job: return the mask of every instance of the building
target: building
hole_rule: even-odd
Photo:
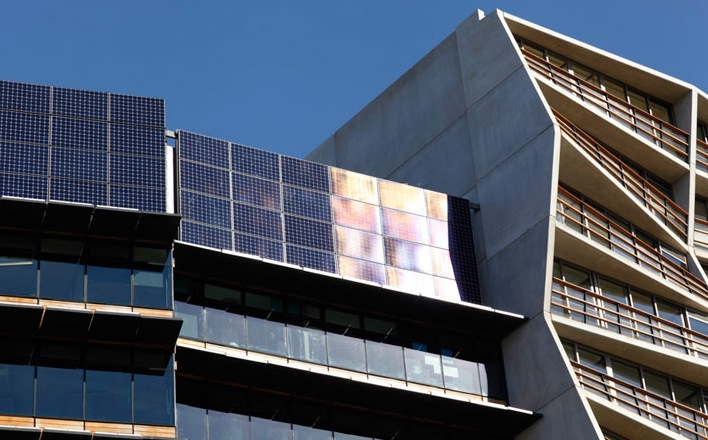
[[[480,12],[466,20],[446,39],[308,156],[313,160],[466,198],[480,206],[473,221],[483,304],[523,315],[529,320],[502,341],[509,403],[544,415],[518,438],[623,438],[707,438],[708,316],[706,213],[708,174],[707,151],[708,95],[696,87],[497,10],[486,17]]]
[[[474,14],[400,79],[310,154],[308,162],[182,130],[166,130],[163,100],[0,81],[0,345],[0,433],[12,439],[459,439],[708,438],[708,287],[702,263],[708,262],[708,95],[697,88],[504,13]]]

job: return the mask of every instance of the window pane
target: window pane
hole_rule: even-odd
[[[439,387],[443,387],[441,363],[439,355],[414,350],[405,348],[404,351],[407,379],[410,381]]]
[[[37,392],[36,413],[37,417],[52,417],[72,419],[83,419],[83,383],[84,371],[79,369],[68,369],[39,366],[37,370]]]
[[[130,279],[131,273],[130,269],[92,266],[87,266],[87,273],[88,278],[87,299],[88,302],[124,305],[130,305],[131,300],[130,283]]]
[[[45,298],[79,301],[84,301],[84,266],[78,264],[48,261],[42,261],[40,267],[40,297]]]
[[[186,440],[202,440],[207,439],[206,422],[206,409],[194,407],[182,404],[177,404],[177,433],[179,438]]]
[[[180,332],[180,336],[200,340],[204,338],[204,307],[177,301],[175,304],[175,317],[181,318],[183,322]]]
[[[27,296],[36,296],[37,274],[37,263],[34,259],[25,258],[0,256],[0,279],[2,279],[2,283],[0,283],[0,294]]]
[[[298,425],[293,425],[294,440],[332,440],[332,432],[312,428]]]
[[[381,376],[405,380],[405,368],[403,358],[403,348],[391,345],[369,341],[366,341],[366,353],[369,373]]]
[[[208,416],[209,440],[249,440],[249,425],[248,416],[237,414],[220,412],[209,409]]]
[[[121,422],[130,422],[132,418],[131,403],[132,399],[131,386],[131,374],[124,372],[86,370],[86,419],[95,420]]]
[[[0,364],[0,414],[11,415],[24,415],[29,416],[33,415],[34,385],[34,373],[35,367],[28,365]]]
[[[479,395],[482,394],[482,387],[480,381],[479,368],[477,363],[449,357],[442,356],[442,362],[445,388]]]
[[[260,439],[267,440],[290,440],[292,437],[290,426],[289,424],[252,417],[251,420],[251,439],[256,440]]]
[[[140,270],[134,270],[134,306],[160,308],[169,308],[171,295],[170,294],[171,279],[170,281],[171,268],[167,267],[163,270],[158,271]]]
[[[244,324],[244,318],[243,316],[212,308],[206,308],[206,319],[207,331],[206,340],[218,344],[233,347],[245,347]]]
[[[251,317],[246,318],[247,325],[248,339],[248,348],[255,351],[285,356],[285,328],[284,324]]]
[[[134,374],[134,381],[135,399],[134,408],[134,423],[140,424],[170,425],[174,424],[174,375],[172,370],[167,370],[163,372],[157,372],[153,374]]]

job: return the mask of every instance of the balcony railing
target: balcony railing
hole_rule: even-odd
[[[552,110],[563,132],[569,136],[614,177],[619,184],[627,189],[661,221],[683,238],[687,239],[688,213],[630,167],[625,164],[617,157],[589,135],[573,124],[559,113]]]
[[[301,327],[223,311],[175,301],[175,315],[185,320],[179,336],[224,346],[277,356],[290,359],[419,384],[486,397],[490,394],[487,367],[483,362],[474,362],[377,342],[331,333],[316,329]]]
[[[522,48],[522,52],[530,68],[540,76],[565,89],[582,100],[599,109],[612,118],[618,119],[622,124],[654,144],[669,151],[683,160],[688,161],[689,134],[684,131],[641,109],[636,107],[590,83],[585,81]]]
[[[696,143],[696,165],[698,169],[708,172],[708,143],[705,142],[697,138]]]
[[[650,314],[626,304],[554,277],[551,302],[552,302],[552,313],[581,322],[599,327],[620,334],[658,345],[680,353],[708,360],[708,336],[655,315]]]
[[[679,433],[685,437],[695,439],[708,439],[708,416],[700,411],[638,387],[600,371],[587,367],[575,361],[571,361],[581,386],[587,391],[610,401],[624,410],[641,416],[672,431]]]
[[[708,289],[703,281],[647,243],[632,234],[626,227],[608,218],[605,214],[589,205],[562,187],[558,187],[557,218],[559,222],[589,238],[593,241],[616,252],[619,256],[636,264],[643,268],[704,299],[708,299]]]

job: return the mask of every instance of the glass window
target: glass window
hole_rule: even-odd
[[[238,414],[221,412],[212,410],[208,411],[208,420],[209,440],[249,440],[249,425],[248,416]]]
[[[0,364],[0,414],[11,415],[22,415],[29,416],[33,415],[34,387],[34,376],[35,370],[34,366],[27,365],[5,364]]]
[[[366,372],[366,356],[365,352],[364,341],[359,339],[340,335],[332,333],[328,333],[327,337],[328,357],[330,366],[361,372]]]
[[[87,266],[87,301],[90,302],[123,305],[130,305],[131,301],[131,296],[130,281],[131,273],[130,269],[93,266]]]
[[[134,305],[142,307],[163,308],[169,308],[171,299],[170,289],[171,287],[171,268],[167,267],[158,271],[139,269],[134,270]]]
[[[195,339],[202,340],[204,337],[204,310],[202,306],[195,305],[177,301],[175,304],[175,316],[182,319],[183,323],[180,332],[180,336]]]
[[[294,440],[332,440],[332,432],[312,428],[298,425],[293,425]]]
[[[409,381],[439,387],[443,386],[441,361],[439,355],[432,354],[420,351],[405,348],[404,351],[406,370],[406,376]]]
[[[287,326],[288,346],[288,354],[291,358],[325,365],[327,364],[326,343],[325,335],[323,331],[314,329],[291,326]]]
[[[247,324],[248,344],[248,348],[255,351],[283,356],[285,356],[285,328],[284,324],[265,320],[248,316],[246,320]]]
[[[0,256],[0,279],[2,279],[2,283],[0,283],[0,294],[24,296],[36,296],[37,278],[37,263],[35,259],[18,257]]]
[[[40,297],[44,298],[79,301],[84,301],[84,266],[80,264],[50,261],[41,261],[40,270]]]
[[[605,77],[603,77],[603,84],[607,92],[622,101],[626,101],[625,90],[624,86],[620,83],[616,82]]]
[[[286,440],[291,440],[291,431],[290,424],[263,419],[255,417],[251,417],[251,439]]]
[[[155,372],[152,374],[134,374],[134,423],[139,424],[170,425],[174,425],[174,375],[172,370],[166,370],[163,372]]]
[[[661,104],[657,103],[653,101],[650,101],[650,106],[652,115],[662,120],[667,123],[671,123],[670,113],[669,108]]]
[[[204,295],[205,299],[210,299],[218,301],[231,303],[236,304],[241,304],[241,295],[239,291],[235,289],[204,283]]]
[[[366,341],[366,355],[368,366],[368,372],[371,374],[403,380],[405,380],[405,369],[403,357],[403,348],[401,347],[369,341]]]
[[[206,322],[207,328],[206,341],[231,347],[245,347],[244,322],[245,321],[243,316],[212,308],[206,308]]]
[[[207,439],[206,417],[206,409],[195,407],[177,403],[177,434],[180,439],[189,440],[203,440]]]
[[[86,370],[86,419],[93,420],[120,422],[130,422],[132,419],[132,391],[131,374],[125,372]]]
[[[445,356],[442,356],[442,362],[444,382],[445,388],[479,395],[482,394],[482,386],[480,382],[479,367],[477,363],[454,358]]]
[[[52,417],[70,419],[83,419],[83,388],[84,370],[48,367],[38,366],[37,373],[36,416],[41,417]]]

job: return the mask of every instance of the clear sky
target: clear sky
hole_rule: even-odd
[[[596,0],[589,2],[558,0],[101,0],[3,0],[0,21],[0,79],[166,98],[168,129],[184,129],[300,157],[318,145],[450,33],[477,8],[488,13],[497,8],[682,79],[708,92],[708,0]]]

